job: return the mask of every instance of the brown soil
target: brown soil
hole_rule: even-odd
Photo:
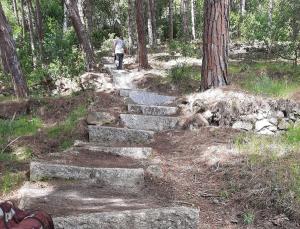
[[[47,162],[68,165],[72,165],[85,167],[108,168],[137,168],[142,167],[141,162],[137,161],[133,159],[123,157],[102,152],[97,152],[80,149],[76,150],[72,150],[50,155],[47,155],[39,159]]]
[[[230,155],[224,158],[225,153],[219,158],[217,163],[211,163],[211,159],[221,156],[213,151],[207,152],[208,147],[216,146],[231,145],[239,132],[231,129],[213,128],[204,128],[194,132],[186,131],[182,131],[161,133],[156,136],[156,142],[152,145],[157,151],[157,156],[162,160],[163,168],[165,175],[164,179],[165,185],[160,181],[159,192],[164,193],[169,193],[169,197],[175,202],[183,205],[196,207],[200,209],[200,213],[202,228],[275,228],[274,219],[279,216],[275,209],[254,209],[255,221],[251,226],[244,225],[242,215],[248,209],[247,202],[244,203],[232,193],[228,189],[230,183],[237,183],[238,177],[230,177],[233,173],[228,172],[232,169],[236,170],[246,163],[243,156],[234,156]],[[277,228],[298,228],[299,224],[289,221],[283,221]]]

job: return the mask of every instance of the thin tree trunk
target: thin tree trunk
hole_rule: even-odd
[[[188,0],[181,0],[181,11],[183,27],[183,35],[185,40],[189,40],[189,34],[188,17]]]
[[[84,26],[85,26],[84,14],[83,7],[83,0],[77,0],[78,10],[80,17],[80,19]]]
[[[195,22],[195,13],[194,6],[195,8],[194,0],[191,0],[191,14],[192,30],[192,36],[194,41],[196,39],[196,35]]]
[[[86,0],[84,1],[85,5],[85,14],[87,21],[87,29],[90,37],[92,36],[93,32],[93,8],[92,1],[90,0]]]
[[[151,9],[151,4],[152,0],[148,0],[148,5],[147,9],[148,15],[148,29],[149,43],[152,48],[154,42],[153,39],[154,39],[153,36],[152,18]]]
[[[151,14],[152,30],[153,40],[153,44],[156,45],[157,43],[157,33],[156,16],[156,1],[154,0],[150,0],[150,6]]]
[[[174,36],[174,32],[173,19],[174,1],[175,0],[169,0],[169,39],[170,41],[173,40]]]
[[[62,0],[64,13],[63,22],[63,33],[65,34],[67,32],[68,28],[68,11],[66,5],[64,3],[65,0]]]
[[[136,12],[136,19],[138,38],[138,51],[139,67],[145,69],[149,68],[147,53],[147,51],[145,37],[144,22],[143,5],[141,0],[135,0]]]
[[[228,63],[228,53],[229,31],[229,0],[205,0],[204,11],[204,18],[203,49],[202,72],[201,85],[201,89],[204,90],[211,88],[222,86],[228,84],[228,75],[227,71]]]
[[[273,16],[273,12],[274,4],[274,0],[269,0],[269,5],[268,20],[269,28],[271,28],[273,19],[272,20]]]
[[[18,8],[17,1],[15,0],[13,0],[13,8],[14,12],[18,25],[20,25],[20,21]]]
[[[44,53],[43,44],[44,40],[43,23],[42,14],[41,9],[40,0],[36,0],[36,26],[38,41],[39,51],[39,55],[41,63],[45,62],[44,61]]]
[[[30,40],[32,55],[32,59],[33,67],[36,68],[36,51],[35,44],[34,31],[34,27],[32,17],[33,17],[32,10],[32,4],[31,0],[27,0],[28,19],[29,23],[29,30]]]
[[[87,70],[90,71],[94,69],[96,65],[95,58],[93,50],[88,33],[87,33],[81,20],[76,2],[76,0],[65,0],[66,7],[67,7],[70,18],[77,35],[77,37],[82,48],[85,53]]]
[[[28,88],[23,74],[21,70],[20,64],[18,59],[16,50],[15,43],[11,35],[11,29],[4,14],[1,3],[0,4],[0,46],[1,52],[2,62],[7,63],[11,75],[15,93],[18,98],[24,98],[28,96]]]
[[[22,19],[22,31],[23,41],[25,40],[26,26],[25,12],[24,7],[24,0],[21,0],[21,5]]]
[[[246,0],[240,0],[240,13],[241,17],[244,17],[246,14],[245,5],[246,7]]]
[[[134,2],[132,0],[128,0],[128,44],[129,54],[132,55],[132,51],[134,44],[136,40],[136,35],[135,37],[136,32],[135,27],[136,29],[135,17]]]

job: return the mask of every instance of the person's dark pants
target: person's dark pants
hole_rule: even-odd
[[[119,65],[117,67],[118,70],[122,70],[123,66],[123,64],[124,54],[121,54],[117,53],[116,55],[117,61],[118,59]]]

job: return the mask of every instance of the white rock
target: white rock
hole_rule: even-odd
[[[278,129],[281,130],[287,130],[290,126],[290,124],[285,120],[281,120],[279,124],[278,125]]]
[[[274,135],[274,132],[271,131],[267,129],[264,129],[260,131],[257,133],[264,135]]]
[[[247,122],[238,121],[234,123],[232,127],[233,129],[244,130],[249,131],[253,129],[253,124],[249,122]]]
[[[278,119],[273,117],[274,118],[270,118],[269,121],[270,123],[276,126],[278,125]]]
[[[281,111],[277,111],[276,113],[276,117],[278,118],[282,118],[280,119],[284,118],[284,113]]]
[[[210,110],[208,110],[206,111],[201,115],[207,120],[210,120],[213,116],[212,112]]]
[[[264,120],[257,121],[255,124],[255,130],[258,132],[267,127],[272,126],[272,124],[266,119],[262,119]]]

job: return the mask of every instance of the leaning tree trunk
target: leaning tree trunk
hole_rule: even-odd
[[[21,70],[20,64],[18,59],[16,50],[15,43],[11,35],[11,29],[4,14],[1,3],[0,4],[0,46],[2,62],[6,63],[8,65],[9,71],[11,75],[15,93],[18,98],[24,98],[28,96],[28,90],[26,82],[23,74]]]
[[[90,37],[92,36],[93,32],[94,23],[93,22],[93,1],[89,0],[85,0],[84,2],[85,10],[84,10],[87,22],[87,30]]]
[[[192,30],[192,36],[194,41],[196,39],[196,35],[195,22],[195,11],[194,9],[195,5],[194,0],[191,0],[191,14]]]
[[[203,49],[202,72],[201,85],[201,89],[204,90],[211,88],[222,86],[228,84],[228,75],[227,71],[228,63],[228,54],[229,32],[229,0],[205,0],[204,11],[204,16]]]
[[[169,39],[170,41],[173,40],[174,36],[174,32],[173,19],[174,1],[175,0],[169,0]]]
[[[141,0],[135,0],[136,14],[136,19],[138,38],[138,57],[139,67],[145,69],[149,68],[147,53],[146,43],[144,25],[144,20],[143,9],[143,5]]]
[[[39,51],[39,55],[41,63],[44,63],[44,51],[43,44],[44,40],[43,23],[42,14],[41,9],[40,0],[36,0],[36,28],[38,40]]]
[[[86,66],[88,71],[90,71],[94,69],[96,65],[94,53],[90,40],[90,39],[80,18],[80,17],[77,5],[76,0],[65,0],[66,8],[67,6],[69,16],[72,22],[74,28],[77,35],[77,37],[85,54],[86,60]]]

